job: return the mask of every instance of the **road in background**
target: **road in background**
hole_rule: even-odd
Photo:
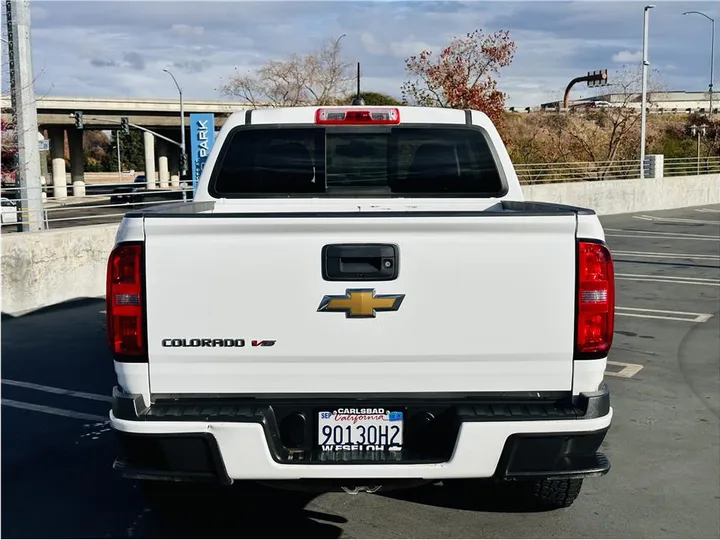
[[[147,509],[132,482],[118,478],[111,469],[116,445],[106,420],[110,402],[105,400],[116,381],[105,343],[104,303],[95,301],[2,321],[2,535],[6,537],[251,537],[401,537],[405,538],[554,537],[594,538],[643,537],[720,537],[720,369],[720,205],[708,207],[601,217],[616,262],[618,311],[614,346],[607,372],[615,418],[603,448],[613,464],[608,476],[587,480],[578,501],[569,509],[533,514],[515,513],[498,505],[492,493],[472,483],[456,489],[439,486],[371,495],[284,493],[260,487],[250,493],[240,488],[224,500],[199,500],[191,509],[178,509],[174,522],[168,525]]]

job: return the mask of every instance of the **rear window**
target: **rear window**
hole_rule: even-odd
[[[219,156],[210,185],[210,194],[216,197],[235,198],[258,196],[421,196],[486,197],[503,195],[505,188],[483,132],[473,128],[423,127],[394,126],[347,128],[313,126],[292,128],[239,128],[229,136]]]

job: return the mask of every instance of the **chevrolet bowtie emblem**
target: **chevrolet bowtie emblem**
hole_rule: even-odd
[[[347,289],[345,295],[328,295],[323,298],[318,308],[317,312],[344,312],[347,318],[375,318],[376,312],[387,311],[397,311],[404,299],[405,294],[376,295],[374,289]]]

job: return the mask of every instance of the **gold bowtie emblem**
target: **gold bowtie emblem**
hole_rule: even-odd
[[[322,300],[318,308],[317,312],[344,312],[347,318],[375,318],[377,312],[388,311],[397,311],[402,303],[405,295],[401,294],[375,295],[375,289],[347,289],[345,295],[326,295]]]

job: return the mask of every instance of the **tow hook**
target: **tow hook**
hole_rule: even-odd
[[[341,486],[342,490],[346,493],[351,495],[355,495],[359,493],[359,492],[374,493],[381,489],[382,485],[375,485],[371,486],[356,486],[352,488],[344,486]]]

